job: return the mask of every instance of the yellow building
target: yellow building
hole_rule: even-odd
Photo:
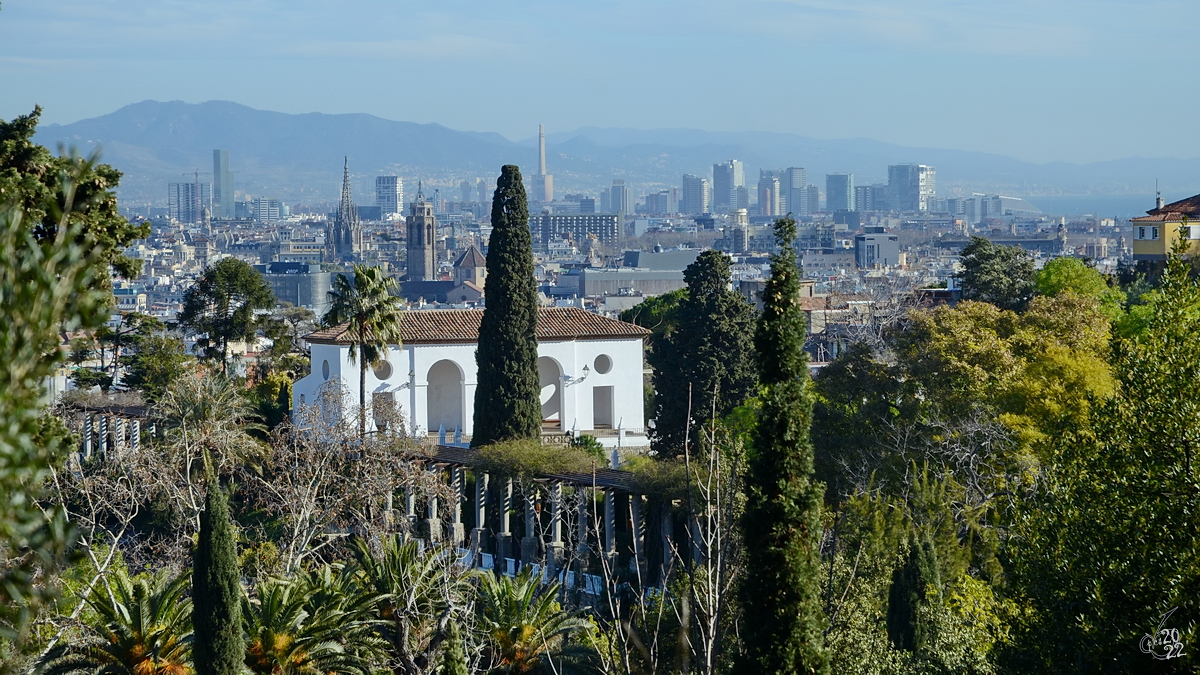
[[[1161,197],[1156,208],[1148,211],[1148,215],[1133,219],[1133,256],[1135,261],[1164,261],[1178,239],[1184,235],[1188,241],[1188,253],[1200,253],[1200,194],[1192,197],[1163,206]]]

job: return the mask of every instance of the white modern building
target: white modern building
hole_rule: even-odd
[[[608,447],[646,445],[643,399],[643,341],[650,331],[574,307],[539,308],[537,330],[543,428],[548,433],[576,432],[595,436]],[[483,309],[465,310],[423,310],[404,312],[401,322],[401,346],[390,346],[386,361],[367,372],[366,385],[372,409],[398,406],[409,432],[420,435],[460,429],[466,437],[472,434],[477,373],[475,352]],[[350,357],[351,347],[344,325],[319,331],[307,336],[311,357],[311,373],[293,386],[293,408],[318,402],[319,390],[329,382],[341,383],[348,395],[345,400],[351,407],[358,404],[360,368]],[[342,413],[351,418],[356,413],[347,408]]]

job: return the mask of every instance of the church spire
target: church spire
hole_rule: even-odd
[[[357,221],[357,214],[352,199],[348,166],[348,156],[345,159],[343,183],[338,217],[341,222],[348,224]]]

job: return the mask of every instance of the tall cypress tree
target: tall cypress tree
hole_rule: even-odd
[[[446,640],[442,649],[441,667],[440,675],[469,675],[469,670],[465,645],[458,624],[453,620],[448,624]]]
[[[487,279],[486,308],[482,317],[476,354],[478,373],[474,412],[473,446],[477,447],[504,440],[540,437],[541,416],[536,329],[538,305],[527,200],[519,168],[514,165],[505,165],[498,180],[493,200],[491,219],[493,228],[486,261]]]
[[[932,538],[928,532],[919,537],[914,532],[910,538],[908,557],[905,564],[894,570],[892,584],[890,588],[886,620],[889,637],[896,648],[916,652],[924,651],[933,640],[933,628],[922,614],[920,608],[939,601],[941,584],[936,551]]]
[[[746,484],[747,500],[742,523],[746,553],[746,571],[740,588],[743,611],[748,620],[741,623],[744,648],[735,668],[738,673],[767,675],[828,672],[829,664],[823,641],[824,618],[820,604],[819,559],[821,485],[813,479],[814,463],[810,432],[813,401],[803,345],[806,323],[799,306],[799,271],[795,249],[796,223],[790,216],[775,222],[775,235],[781,250],[771,260],[771,276],[763,292],[764,308],[754,337],[763,388],[758,422],[749,459]]]
[[[242,590],[235,546],[235,535],[227,500],[214,471],[210,470],[205,506],[200,516],[199,540],[194,556],[193,581],[192,585],[194,634],[193,655],[196,672],[208,675],[235,675],[242,671],[244,652],[241,604]]]

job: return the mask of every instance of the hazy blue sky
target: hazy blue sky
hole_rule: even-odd
[[[366,112],[390,119],[440,123],[458,129],[499,132],[513,139],[533,136],[539,121],[556,131],[585,126],[785,131],[821,138],[867,137],[907,145],[991,151],[1034,161],[1090,161],[1132,156],[1200,157],[1199,89],[1200,57],[1192,34],[1200,19],[1199,1],[1019,0],[906,0],[855,2],[848,0],[588,0],[464,1],[340,0],[3,0],[0,12],[0,118],[9,119],[40,102],[48,122],[72,122],[145,99],[199,101],[221,99],[282,112]]]

